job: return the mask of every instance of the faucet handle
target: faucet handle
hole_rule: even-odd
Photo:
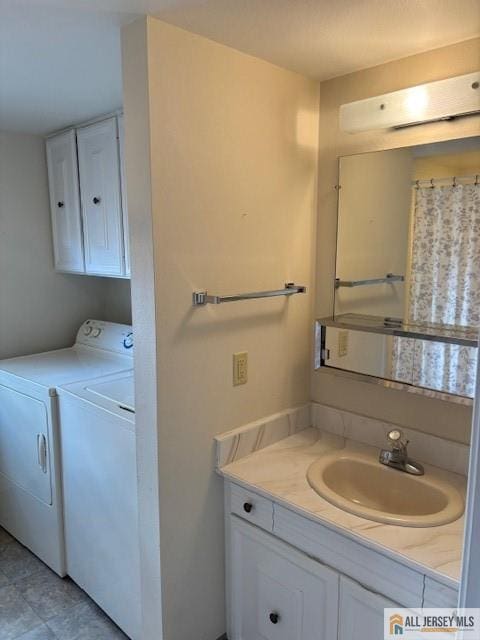
[[[406,447],[408,443],[408,440],[405,440],[403,432],[399,429],[394,429],[388,432],[387,437],[392,446],[397,447]]]
[[[403,435],[403,432],[399,429],[394,429],[390,431],[389,431],[387,435],[387,438],[391,441],[396,442],[402,439]]]

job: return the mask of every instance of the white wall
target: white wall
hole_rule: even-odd
[[[157,364],[159,356],[157,333],[161,331],[161,327],[157,327],[156,314],[163,305],[155,297],[154,265],[155,251],[153,236],[150,136],[150,119],[148,65],[147,20],[141,19],[129,25],[122,34],[122,67],[124,83],[125,144],[125,162],[130,233],[130,247],[133,278],[132,286],[133,319],[135,330],[135,383],[137,391],[135,400],[136,418],[136,445],[138,480],[139,527],[143,624],[143,640],[163,640],[162,591],[160,560],[159,437],[158,423],[160,411],[157,395]]]
[[[132,222],[134,323],[138,309],[154,294],[156,302],[156,329],[147,326],[151,352],[156,348],[160,514],[160,539],[165,640],[214,640],[224,632],[224,560],[222,482],[214,472],[213,436],[236,426],[308,400],[311,362],[311,332],[313,253],[315,243],[318,83],[154,19],[147,19],[148,88],[139,86],[140,71],[126,62],[142,49],[137,24],[126,28],[124,55],[124,77],[128,198]],[[145,139],[141,121],[134,109],[143,95],[149,96],[149,152],[152,198],[154,291],[149,290],[149,274],[139,270],[147,250],[136,240],[150,228],[144,189],[133,165],[142,161],[135,139]],[[291,279],[310,287],[307,295],[192,309],[191,292],[207,288],[214,294],[278,288]],[[249,384],[232,387],[232,353],[246,350],[249,354]],[[147,430],[147,408],[137,413],[137,430]],[[143,369],[142,352],[137,350],[137,367]],[[148,313],[139,310],[138,317],[148,321]]]
[[[37,136],[0,132],[0,358],[9,357],[69,346],[73,343],[78,326],[88,317],[108,319],[108,308],[113,302],[121,308],[115,308],[116,318],[128,318],[125,302],[119,305],[118,300],[128,300],[125,290],[126,285],[112,285],[111,293],[106,297],[108,279],[58,274],[54,270],[44,139]],[[122,288],[118,296],[113,293],[118,286]]]
[[[105,319],[114,322],[125,324],[132,324],[131,299],[131,287],[130,280],[118,278],[104,278],[104,299],[103,312]]]

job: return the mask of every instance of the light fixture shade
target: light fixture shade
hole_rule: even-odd
[[[342,131],[353,133],[377,129],[385,129],[406,126],[455,117],[480,112],[480,72],[472,73],[401,90],[375,97],[341,105],[340,110],[340,127]]]

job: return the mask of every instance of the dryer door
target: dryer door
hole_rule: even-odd
[[[29,396],[0,385],[0,484],[10,481],[48,505],[52,504],[52,496],[48,428],[48,412],[44,403]]]

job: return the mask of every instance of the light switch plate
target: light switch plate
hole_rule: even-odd
[[[239,385],[246,384],[248,380],[248,352],[239,352],[233,354],[233,385],[235,386]]]
[[[343,330],[338,332],[338,357],[346,357],[348,354],[348,343],[349,331]]]

